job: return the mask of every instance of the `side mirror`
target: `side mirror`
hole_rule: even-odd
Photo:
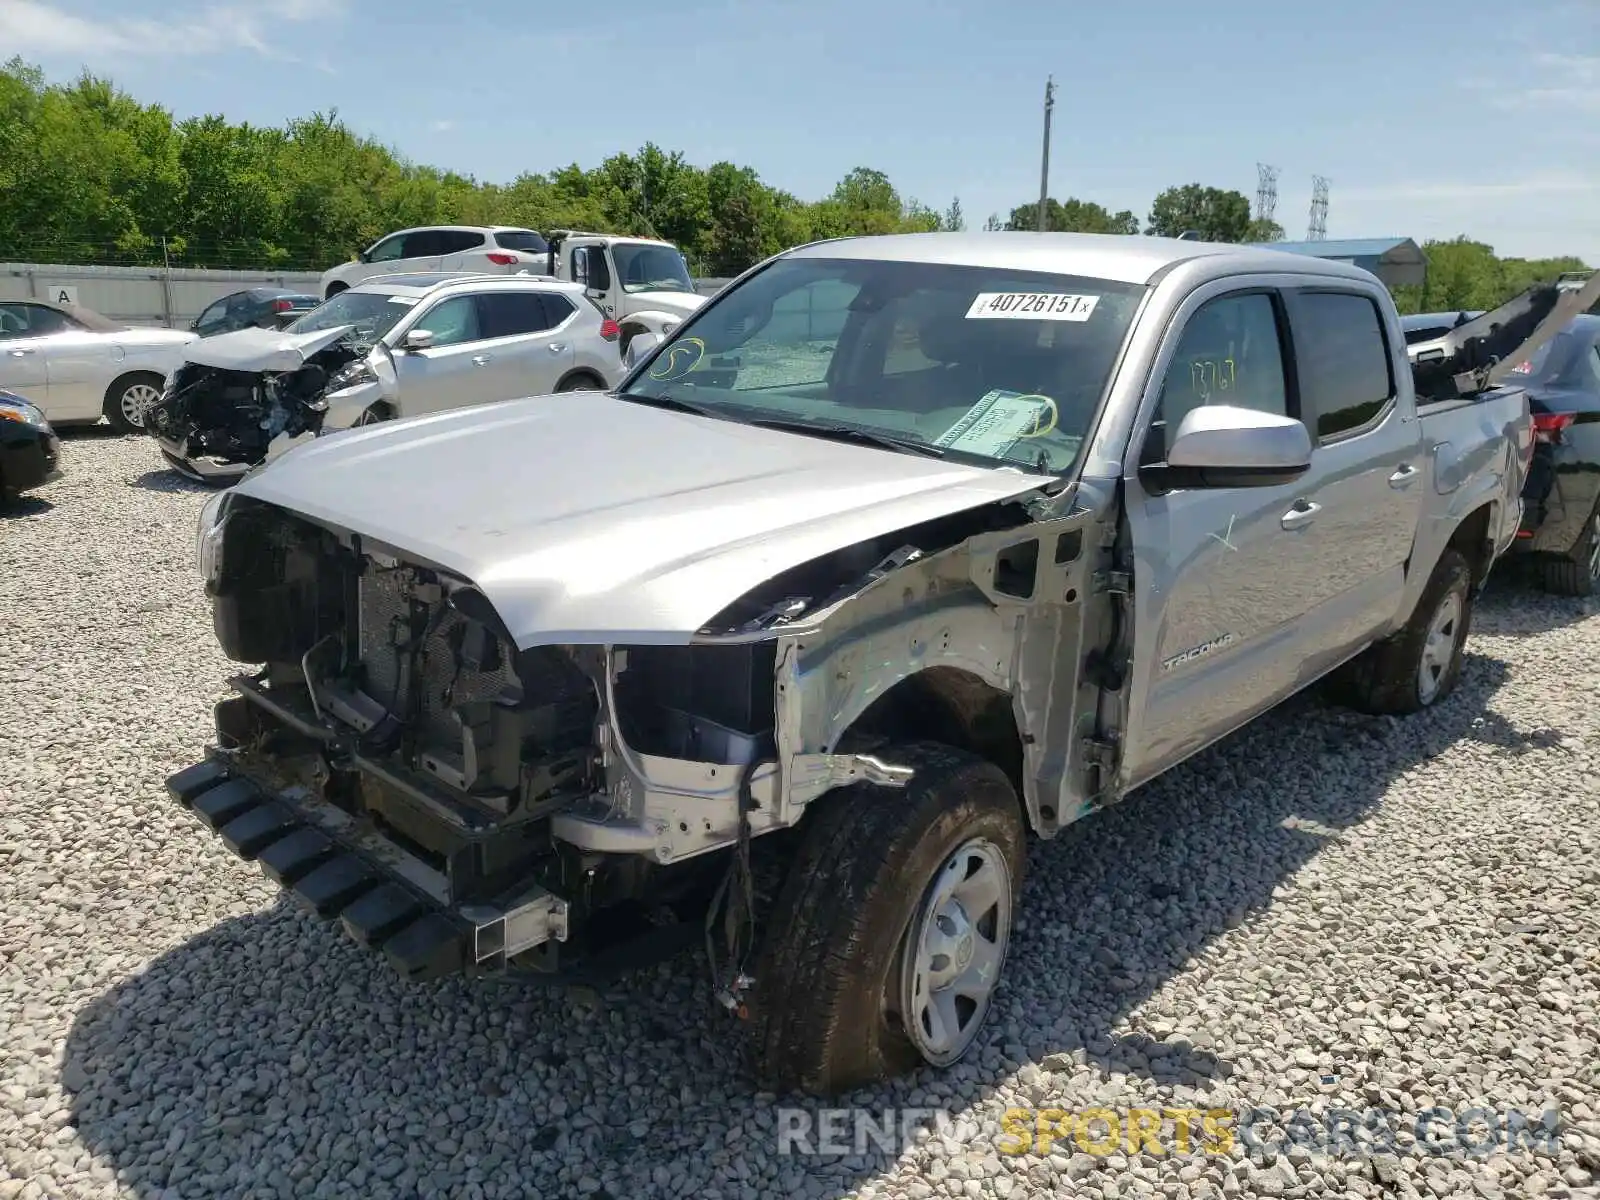
[[[1191,410],[1182,420],[1168,449],[1165,465],[1146,469],[1159,474],[1161,486],[1206,488],[1275,486],[1292,482],[1310,469],[1313,446],[1305,424],[1293,418],[1230,405],[1206,405]]]
[[[660,334],[649,331],[643,331],[635,334],[629,342],[625,357],[625,365],[631,368],[658,347],[664,339]]]
[[[401,344],[401,350],[418,351],[425,350],[431,347],[433,343],[434,335],[432,331],[424,329],[412,329],[405,334]]]

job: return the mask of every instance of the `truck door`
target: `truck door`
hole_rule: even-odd
[[[1330,667],[1359,648],[1397,615],[1428,477],[1421,431],[1409,388],[1399,386],[1407,370],[1404,345],[1392,344],[1385,316],[1387,308],[1373,288],[1325,281],[1285,291],[1302,417],[1314,440],[1313,469],[1295,495],[1296,534],[1315,567],[1318,608],[1305,626],[1303,645],[1305,677]]]
[[[608,317],[616,319],[619,311],[615,272],[606,245],[598,240],[572,245],[570,249],[571,280],[584,286],[586,295],[601,307]]]
[[[1183,303],[1162,341],[1132,437],[1123,481],[1134,552],[1135,669],[1131,681],[1122,770],[1130,784],[1144,781],[1293,691],[1308,616],[1321,602],[1314,549],[1286,517],[1310,482],[1305,476],[1288,484],[1163,490],[1145,483],[1139,468],[1164,464],[1168,436],[1192,408],[1206,404],[1225,404],[1296,416],[1287,368],[1287,323],[1282,298],[1275,289],[1236,278],[1201,287]]]

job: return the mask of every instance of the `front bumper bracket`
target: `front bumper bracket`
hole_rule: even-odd
[[[379,953],[405,978],[415,981],[435,979],[464,970],[476,972],[504,967],[506,959],[555,939],[567,940],[568,904],[537,886],[503,904],[449,905],[413,884],[421,864],[401,871],[399,849],[375,855],[353,837],[343,837],[314,806],[289,792],[274,793],[215,757],[170,775],[166,784],[169,794],[243,860],[253,861],[300,906],[323,920],[336,920],[355,942]]]

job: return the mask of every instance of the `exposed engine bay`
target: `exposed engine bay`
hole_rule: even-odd
[[[444,938],[397,966],[414,977],[522,956],[526,966],[553,964],[557,940],[610,936],[620,926],[677,924],[683,913],[702,910],[717,880],[714,859],[669,865],[645,855],[592,854],[553,835],[553,817],[581,812],[603,825],[627,800],[607,795],[606,766],[624,744],[606,732],[615,723],[654,753],[679,751],[717,763],[769,742],[773,723],[771,646],[736,648],[732,655],[682,647],[646,647],[628,648],[540,646],[519,650],[480,591],[469,583],[268,507],[243,500],[230,511],[227,536],[211,576],[216,632],[228,657],[265,668],[231,681],[237,695],[217,706],[218,741],[236,769],[278,791],[289,789],[344,828],[345,840],[391,866],[403,858],[405,879],[441,906],[479,924],[465,937]],[[607,909],[605,926],[568,929],[568,903],[583,913]]]
[[[212,474],[216,468],[237,467],[237,474],[264,461],[275,439],[315,435],[321,430],[330,382],[338,383],[342,372],[371,354],[374,346],[353,333],[315,353],[293,370],[244,371],[186,362],[175,374],[168,389],[146,413],[146,429],[159,440],[173,465],[186,473]],[[214,469],[196,471],[202,461]]]

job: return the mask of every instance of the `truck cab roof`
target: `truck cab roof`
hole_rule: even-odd
[[[1247,245],[1130,235],[1005,231],[970,233],[919,233],[842,238],[812,243],[787,252],[783,257],[869,260],[1041,271],[1148,285],[1181,263],[1204,258],[1227,258],[1228,273],[1279,272],[1371,281],[1371,273],[1351,265]]]

